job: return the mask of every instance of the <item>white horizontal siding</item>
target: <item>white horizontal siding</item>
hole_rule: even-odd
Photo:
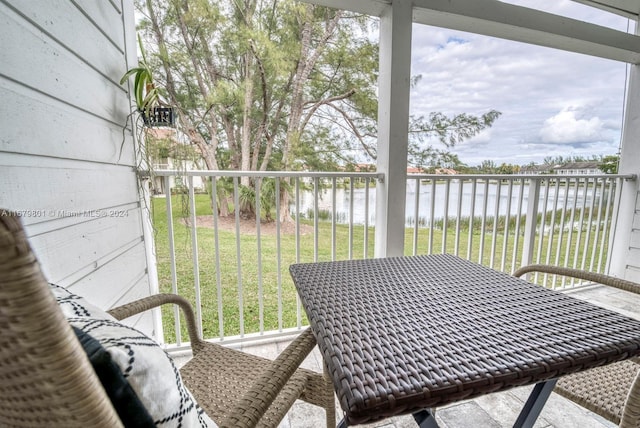
[[[132,0],[95,1],[91,0],[56,0],[40,1],[0,0],[0,120],[0,207],[22,212],[29,239],[48,279],[66,287],[105,309],[152,292],[148,274],[148,246],[144,239],[133,137],[130,131],[123,132],[131,107],[127,89],[119,84],[120,78],[135,60],[135,43]],[[131,321],[151,331],[151,316]]]
[[[86,273],[81,269],[74,274],[56,283],[69,288],[73,292],[80,295],[90,295],[106,309],[129,301],[123,299],[123,294],[129,293],[146,276],[145,250],[143,241],[135,240],[98,259],[95,266],[90,266]]]
[[[640,283],[640,194],[636,194],[636,199],[635,204],[636,208],[633,219],[631,233],[629,239],[629,250],[626,261],[626,265],[625,278],[636,282]]]
[[[88,113],[52,99],[46,95],[17,83],[0,77],[0,114],[2,121],[2,129],[0,135],[0,151],[63,158],[70,158],[89,161],[133,166],[135,164],[133,145],[130,138],[123,143],[122,127]]]
[[[74,3],[67,0],[47,0],[50,6],[45,10],[32,7],[29,2],[22,0],[5,0],[9,6],[31,23],[33,27],[46,34],[47,38],[55,41],[92,67],[100,74],[104,74],[117,83],[125,68],[122,60],[125,50],[122,30],[118,31],[121,27],[122,19],[120,13],[108,2],[91,2],[95,4],[102,4],[102,16],[93,16],[101,22],[104,18],[111,17],[113,18],[105,21],[117,25],[110,37],[106,37],[102,29],[109,26],[99,27],[93,18],[86,15],[84,10],[78,8]]]
[[[76,55],[78,51],[72,46],[65,46],[52,39],[41,29],[35,26],[7,5],[0,3],[0,38],[3,42],[0,52],[0,75],[45,94],[54,99],[72,106],[116,124],[124,124],[130,108],[130,104],[124,88],[115,82],[126,70],[124,55],[119,62],[109,65],[109,69],[98,72],[85,61]],[[93,48],[99,51],[112,47],[111,42],[105,41]],[[51,7],[49,3],[27,2],[29,6],[47,8]],[[82,32],[74,33],[76,40],[81,40]]]
[[[640,193],[636,193],[635,207],[635,211],[633,216],[632,229],[632,236],[630,244],[630,247],[640,249],[640,240],[636,238],[634,240],[634,234],[640,235]],[[638,266],[640,269],[640,260],[638,260]]]
[[[137,204],[137,182],[132,167],[92,163],[53,158],[21,155],[10,153],[3,155],[0,161],[3,170],[0,176],[0,200],[16,211],[26,211],[22,222],[27,225],[46,222],[58,221],[65,217],[77,217],[78,222],[89,220],[96,215],[118,215],[118,209],[129,204]],[[104,212],[93,212],[100,210]]]
[[[640,249],[640,230],[635,229],[631,231],[630,240],[630,248],[635,249]],[[640,262],[640,260],[637,261]]]
[[[49,280],[56,283],[70,276],[76,275],[80,272],[86,274],[94,272],[100,265],[101,260],[128,254],[126,250],[131,243],[142,241],[141,234],[140,219],[131,216],[123,218],[104,217],[88,221],[84,221],[65,228],[53,230],[47,233],[30,237],[30,241],[33,245],[39,259],[44,261],[44,271]],[[105,287],[124,288],[124,284],[104,284]],[[136,274],[133,270],[130,274]]]
[[[99,1],[93,0],[75,0],[74,2],[83,12],[100,30],[110,41],[116,45],[124,48],[126,43],[122,26],[123,18],[123,8],[119,1],[112,1],[103,0]]]
[[[630,268],[635,268],[635,269],[640,271],[640,267],[639,269],[638,266],[640,259],[640,248],[630,248],[627,259],[627,266]],[[634,238],[637,239],[639,238]]]
[[[625,279],[635,282],[640,284],[640,268],[634,267],[629,267],[626,272]]]

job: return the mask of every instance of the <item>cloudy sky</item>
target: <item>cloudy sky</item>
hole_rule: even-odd
[[[473,138],[456,146],[453,150],[464,163],[473,166],[486,159],[515,164],[541,163],[546,156],[584,156],[617,154],[619,148],[623,107],[626,67],[623,63],[462,32],[414,24],[412,74],[423,76],[411,93],[411,113],[416,115],[437,111],[449,114],[464,113],[481,114],[493,109],[503,113],[492,128]],[[626,31],[628,24],[626,19],[575,3],[569,0],[551,2],[546,11]],[[528,0],[509,1],[526,6],[540,3]]]

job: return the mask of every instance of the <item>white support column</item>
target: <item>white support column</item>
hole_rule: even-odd
[[[629,265],[640,270],[640,260],[630,260],[631,249],[630,244],[634,233],[633,229],[634,217],[640,215],[635,213],[638,202],[638,198],[640,179],[633,181],[624,181],[621,196],[616,211],[618,215],[613,238],[609,268],[609,272],[614,276],[625,277],[625,271]],[[623,141],[619,173],[624,174],[635,174],[640,177],[640,165],[638,161],[640,157],[640,65],[632,65],[629,83],[628,98],[625,124],[623,134]]]
[[[618,215],[611,247],[611,254],[609,266],[609,273],[618,277],[627,277],[632,280],[638,280],[637,276],[633,278],[628,276],[627,267],[634,267],[636,271],[640,270],[640,260],[635,260],[632,256],[631,243],[634,236],[640,234],[640,232],[633,230],[634,217],[639,217],[640,221],[640,214],[636,214],[637,201],[640,190],[640,178],[633,181],[626,181],[623,185],[620,201],[616,209]],[[640,177],[640,126],[640,65],[630,65],[630,72],[621,149],[620,157],[619,174],[635,174]],[[639,30],[636,26],[636,34],[639,34]]]
[[[404,251],[406,184],[410,85],[411,69],[412,0],[394,0],[380,17],[380,61],[378,119],[378,146],[377,171],[385,174],[385,181],[377,183],[376,193],[375,257],[400,256]]]

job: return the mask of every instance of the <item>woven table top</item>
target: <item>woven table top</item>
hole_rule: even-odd
[[[640,322],[561,293],[544,288],[451,255],[419,256],[299,264],[291,265],[290,271],[334,384],[342,408],[349,423],[356,424],[442,405],[480,395],[549,379],[640,354]]]

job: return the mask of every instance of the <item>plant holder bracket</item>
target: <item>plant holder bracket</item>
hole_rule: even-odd
[[[144,124],[149,127],[175,127],[175,113],[173,107],[152,107],[147,110],[141,112]]]

